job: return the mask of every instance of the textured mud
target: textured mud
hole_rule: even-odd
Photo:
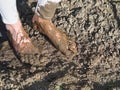
[[[63,0],[60,4],[56,11],[55,15],[53,19],[54,24],[64,32],[71,38],[75,40],[77,45],[78,51],[78,55],[71,60],[67,60],[64,55],[61,54],[51,43],[48,38],[36,31],[32,29],[31,20],[35,8],[36,2],[35,0],[18,0],[18,7],[20,14],[24,27],[36,46],[42,51],[42,55],[30,56],[23,59],[33,63],[32,65],[21,62],[18,57],[16,57],[6,38],[5,33],[3,31],[4,27],[2,23],[0,25],[0,30],[4,35],[0,36],[0,90],[120,90],[120,4],[119,0]],[[38,64],[42,64],[39,66],[34,66]]]

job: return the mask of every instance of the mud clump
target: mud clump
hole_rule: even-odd
[[[59,5],[55,13],[53,20],[54,24],[69,36],[70,39],[74,39],[76,42],[79,54],[71,60],[67,60],[51,43],[48,38],[41,34],[37,31],[33,31],[31,23],[31,19],[33,15],[33,11],[36,5],[36,1],[32,0],[18,0],[18,7],[20,14],[24,27],[35,45],[41,49],[42,49],[42,55],[35,56],[38,60],[42,60],[43,66],[34,66],[35,61],[34,60],[33,65],[24,63],[21,63],[19,59],[15,56],[12,50],[7,41],[1,42],[0,45],[0,89],[3,90],[15,89],[20,90],[60,90],[58,89],[67,90],[119,90],[120,88],[120,31],[120,1],[110,0],[63,0]],[[29,57],[29,60],[32,60],[33,57]]]

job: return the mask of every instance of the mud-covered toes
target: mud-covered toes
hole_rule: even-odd
[[[62,41],[63,42],[63,44],[59,44],[59,49],[68,59],[72,59],[77,54],[77,47],[76,47],[76,43],[74,41],[70,40],[68,38],[66,38],[66,41],[64,41],[64,40]],[[62,40],[62,39],[61,40]]]
[[[20,61],[24,64],[29,64],[33,66],[37,66],[44,67],[49,63],[49,59],[46,57],[41,57],[41,55],[37,54],[33,54],[35,55],[20,55],[21,57],[20,56]]]

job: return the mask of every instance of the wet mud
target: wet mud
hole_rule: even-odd
[[[55,15],[52,20],[57,27],[67,34],[68,38],[75,40],[77,46],[78,54],[71,59],[67,59],[50,41],[47,37],[41,34],[37,31],[33,30],[31,22],[31,19],[34,13],[35,8],[36,4],[36,0],[18,0],[18,8],[22,22],[26,32],[27,32],[35,45],[40,49],[42,53],[37,55],[31,56],[24,56],[19,59],[19,57],[15,55],[6,37],[4,26],[0,20],[0,33],[1,31],[0,38],[0,90],[120,90],[120,4],[119,0],[62,0],[57,9],[56,10]],[[28,62],[29,63],[22,63],[21,60]]]

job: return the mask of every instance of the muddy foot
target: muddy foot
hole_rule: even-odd
[[[69,58],[77,53],[77,50],[76,45],[74,41],[68,39],[68,37],[64,34],[66,33],[64,33],[56,28],[56,27],[50,20],[46,20],[42,19],[35,15],[34,14],[33,20],[34,18],[34,24],[33,22],[35,29],[37,29],[43,34],[47,36],[55,46],[57,48],[65,55]]]

